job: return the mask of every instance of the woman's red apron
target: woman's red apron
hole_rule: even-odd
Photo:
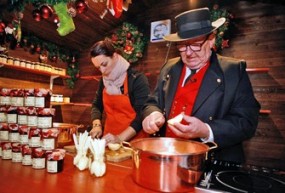
[[[126,77],[124,81],[124,94],[118,95],[109,95],[104,88],[103,93],[103,100],[104,108],[106,115],[105,125],[104,130],[104,134],[110,133],[114,135],[118,135],[119,134],[127,128],[134,119],[136,117],[136,113],[131,104],[128,94],[128,78]],[[141,137],[142,137],[139,133],[138,135],[137,133],[136,138]]]

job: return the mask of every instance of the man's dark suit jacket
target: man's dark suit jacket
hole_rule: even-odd
[[[198,93],[193,109],[192,115],[198,118],[210,126],[213,132],[215,142],[219,146],[211,154],[215,159],[240,162],[244,162],[244,155],[242,142],[252,137],[256,131],[260,106],[257,100],[255,99],[250,80],[246,71],[246,64],[244,61],[217,55],[213,53],[210,60],[210,65],[206,72],[201,86]],[[143,109],[143,119],[154,111],[161,111],[165,116],[167,120],[178,84],[181,72],[184,65],[180,57],[171,59],[162,67],[156,87],[152,96],[150,96]],[[166,124],[165,124],[155,136],[165,136]]]

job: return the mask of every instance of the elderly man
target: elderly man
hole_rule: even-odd
[[[221,18],[214,22],[210,22],[210,13],[208,8],[201,8],[182,13],[175,17],[176,21],[177,33],[164,36],[165,40],[175,43],[177,48],[180,53],[180,57],[168,60],[161,70],[155,91],[149,98],[143,109],[143,127],[144,131],[155,136],[175,137],[185,139],[207,141],[215,142],[219,147],[211,154],[215,159],[240,162],[244,162],[244,155],[242,146],[242,142],[252,137],[257,127],[260,106],[254,96],[251,84],[246,70],[246,63],[240,60],[218,56],[212,49],[215,43],[215,30],[225,22],[225,18]],[[177,121],[177,116],[183,119]],[[165,121],[172,119],[175,121]]]

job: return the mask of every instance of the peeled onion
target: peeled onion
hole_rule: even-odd
[[[113,151],[115,151],[119,149],[120,149],[121,145],[118,143],[108,143],[108,148]]]
[[[170,119],[166,122],[171,125],[174,125],[174,123],[180,123],[181,122],[183,118],[183,114],[181,112],[180,114],[171,119]]]

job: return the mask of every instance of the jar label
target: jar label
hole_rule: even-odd
[[[27,125],[29,126],[36,127],[37,125],[37,116],[27,116]]]
[[[48,128],[52,127],[52,117],[38,117],[37,124],[38,127],[41,128]]]
[[[17,114],[7,114],[7,123],[17,123]]]
[[[7,122],[7,114],[3,112],[0,112],[0,122]]]
[[[45,158],[33,158],[32,161],[32,167],[36,169],[41,169],[45,168]]]
[[[7,130],[1,130],[0,133],[0,140],[5,141],[9,140],[9,131]]]
[[[20,152],[12,152],[12,162],[22,162],[22,153]]]
[[[57,173],[58,171],[58,161],[47,161],[47,171],[50,173]]]
[[[35,105],[35,97],[33,96],[28,96],[24,98],[25,100],[24,101],[24,105],[30,107],[36,106]]]
[[[22,97],[11,97],[11,105],[14,106],[24,106],[24,98]]]
[[[9,141],[12,142],[19,142],[20,141],[20,137],[19,133],[9,133]]]
[[[10,149],[6,149],[8,150],[2,150],[2,159],[12,159],[12,150]]]
[[[11,97],[9,96],[0,96],[0,104],[3,105],[11,105]]]
[[[42,144],[43,149],[46,150],[50,150],[55,149],[55,139],[53,138],[45,138],[47,139],[43,139]]]
[[[18,124],[26,125],[28,123],[27,116],[28,115],[18,115]]]
[[[45,97],[35,97],[35,107],[45,107]]]
[[[31,137],[29,141],[29,145],[32,147],[37,147],[41,146],[41,144],[40,137]]]
[[[32,165],[32,156],[30,155],[24,155],[22,159],[22,165]]]
[[[28,135],[26,134],[24,135],[20,135],[20,143],[23,144],[28,144],[29,142]]]

